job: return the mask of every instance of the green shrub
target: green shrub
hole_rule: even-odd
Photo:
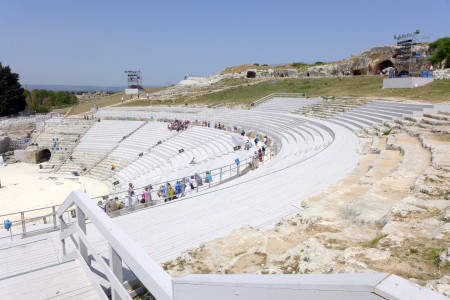
[[[440,263],[440,253],[444,251],[446,249],[442,247],[441,248],[437,248],[431,249],[430,253],[429,258],[433,263],[436,267],[439,267]]]
[[[392,131],[392,129],[388,129],[390,130],[384,132],[383,135],[384,136],[388,136]]]
[[[446,37],[438,39],[434,42],[429,44],[430,49],[431,49],[433,54],[430,58],[430,62],[435,65],[442,67],[442,65],[445,61],[445,67],[448,68],[450,67],[450,37]]]
[[[37,107],[36,110],[37,113],[47,113],[49,112],[49,108],[43,105],[41,105]]]
[[[371,248],[375,248],[378,245],[379,241],[387,236],[387,234],[383,234],[381,235],[376,237],[366,245]]]
[[[302,67],[307,66],[307,64],[302,62],[295,62],[291,64],[293,66],[291,67],[298,68]]]

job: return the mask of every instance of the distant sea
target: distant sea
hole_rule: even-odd
[[[101,92],[99,91],[108,92],[117,92],[122,91],[127,87],[123,86],[88,86],[66,85],[47,85],[31,84],[23,85],[23,87],[29,90],[41,89],[48,90],[56,91],[77,92],[84,92],[82,91],[91,92]],[[146,86],[143,88],[152,88],[155,86]]]

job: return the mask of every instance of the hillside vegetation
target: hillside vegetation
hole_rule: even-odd
[[[368,76],[366,77],[347,77],[296,79],[289,79],[268,81],[256,85],[235,87],[224,91],[209,94],[198,97],[194,101],[200,103],[210,104],[219,102],[234,102],[237,104],[248,104],[271,93],[281,92],[292,93],[306,93],[308,97],[329,96],[373,97],[397,97],[407,99],[423,100],[429,102],[441,102],[450,100],[450,81],[438,80],[428,85],[412,89],[381,89],[383,77],[373,76]]]
[[[233,85],[227,89],[223,89],[217,92],[212,92],[198,96],[184,97],[174,97],[170,103],[166,101],[165,104],[194,104],[213,105],[217,104],[230,103],[237,105],[248,105],[252,102],[265,96],[272,93],[306,93],[307,97],[329,97],[338,96],[361,97],[391,97],[416,100],[435,103],[439,102],[450,101],[450,81],[441,80],[437,80],[430,84],[425,86],[412,89],[381,89],[383,77],[379,76],[360,76],[354,77],[313,78],[275,79],[252,85],[248,83],[249,79],[241,79],[242,85],[237,85],[238,79],[233,79]],[[140,101],[138,102],[130,102],[126,106],[151,105],[152,101]]]
[[[124,93],[119,93],[87,103],[80,104],[74,108],[71,114],[88,113],[95,103],[98,108],[112,105],[129,106],[170,105],[213,105],[229,103],[235,105],[246,105],[271,93],[306,93],[307,97],[329,97],[338,96],[361,97],[394,98],[434,103],[450,101],[450,81],[444,80],[436,80],[428,85],[412,89],[381,89],[383,76],[351,76],[349,77],[305,78],[280,78],[259,82],[248,79],[226,79],[217,86],[212,86],[207,90],[187,95],[183,93],[175,93],[170,98],[163,101],[153,99],[152,94],[163,89],[151,89],[143,91],[151,93],[150,100],[129,100],[129,96],[125,96],[125,104],[119,103]]]
[[[89,112],[91,108],[92,108],[94,104],[99,108],[113,105],[121,104],[121,98],[124,97],[124,101],[129,101],[130,99],[130,95],[125,95],[124,91],[119,93],[116,93],[105,97],[94,100],[94,101],[82,103],[78,105],[75,106],[71,112],[70,115],[74,115]],[[151,88],[149,89],[144,89],[141,95],[145,95],[148,91],[149,94],[161,89],[155,88]]]

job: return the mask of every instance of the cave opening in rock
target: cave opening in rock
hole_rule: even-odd
[[[248,71],[246,77],[249,78],[256,78],[256,72],[252,71]]]
[[[37,162],[39,163],[49,161],[51,157],[51,153],[50,150],[46,149],[42,149],[44,150],[39,151],[37,157]]]
[[[394,67],[394,65],[391,60],[386,60],[381,62],[377,65],[376,70],[384,71],[383,70],[389,67]]]
[[[353,70],[352,73],[354,75],[362,75],[361,70]]]

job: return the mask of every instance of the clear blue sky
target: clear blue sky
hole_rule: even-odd
[[[205,76],[219,72],[228,66],[250,63],[272,64],[302,61],[308,62],[340,60],[375,46],[395,43],[392,35],[410,32],[418,29],[432,41],[443,36],[450,36],[450,0],[417,1],[413,0],[337,0],[291,1],[284,0],[170,1],[133,1],[79,0],[75,1],[47,0],[0,0],[0,61],[20,75],[22,84],[112,85],[127,85],[124,70],[141,69],[145,86],[179,82],[186,74]]]

